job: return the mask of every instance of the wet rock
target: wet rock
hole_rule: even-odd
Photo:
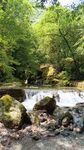
[[[70,118],[69,117],[65,117],[62,121],[62,125],[65,127],[67,127],[70,123]]]
[[[44,98],[40,101],[36,103],[33,109],[34,111],[41,110],[46,110],[48,112],[46,113],[52,114],[54,110],[56,107],[56,102],[54,98],[53,96],[53,98],[47,97]]]
[[[77,113],[73,112],[74,126],[74,128],[80,130],[79,132],[84,132],[84,114],[83,113],[79,114],[81,113]]]
[[[57,107],[53,113],[54,118],[57,122],[58,120],[59,125],[61,126],[62,125],[67,127],[69,124],[73,122],[73,117],[71,113],[71,109],[68,107],[61,107],[63,108]]]
[[[34,133],[33,135],[32,133],[32,139],[36,141],[40,139],[41,138],[39,134]]]
[[[9,128],[19,128],[24,122],[25,121],[29,123],[30,123],[30,119],[29,116],[27,116],[25,107],[19,102],[12,97],[8,95],[4,95],[4,96],[0,98],[0,120],[3,124],[4,123],[5,126]]]
[[[52,123],[52,122],[48,124],[46,128],[47,128],[48,131],[54,131],[56,129],[55,124],[56,123]]]
[[[57,106],[54,111],[53,114],[53,115],[55,119],[59,118],[65,113],[71,111],[69,107],[61,107]]]
[[[65,137],[67,137],[71,134],[68,132],[62,131],[61,134],[62,135]]]
[[[84,103],[82,102],[83,103],[78,103],[77,102],[76,107],[84,107]]]
[[[54,132],[56,136],[60,134],[60,129],[56,129]]]
[[[68,129],[69,131],[73,131],[74,126],[71,122],[71,124],[69,124]]]
[[[49,133],[48,132],[47,137],[55,137],[55,134],[53,133]]]
[[[74,108],[75,111],[80,114],[84,114],[84,103],[77,103],[75,107]]]
[[[60,125],[62,125],[66,127],[71,123],[73,122],[73,117],[71,113],[69,112],[65,112],[67,113],[63,113],[60,118],[59,121]]]
[[[60,134],[65,137],[68,137],[70,134],[69,130],[65,128],[61,130],[60,129]]]

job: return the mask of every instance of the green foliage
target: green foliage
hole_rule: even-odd
[[[57,70],[67,72],[68,76],[67,78],[71,80],[77,80],[81,79],[84,75],[84,63],[83,59],[84,55],[84,32],[84,2],[77,7],[71,10],[67,8],[63,7],[58,4],[55,5],[47,9],[39,22],[34,25],[39,42],[39,46],[38,49],[42,55],[43,54],[44,54],[46,59],[45,62],[46,63],[51,63],[55,65],[57,69]]]
[[[51,64],[55,66],[56,74],[55,80],[58,81],[59,79],[68,81],[69,80],[83,80],[84,78],[84,3],[78,4],[80,5],[71,9],[62,6],[58,3],[44,10],[42,17],[38,18],[39,15],[37,10],[36,12],[36,18],[31,16],[34,9],[35,11],[35,4],[32,9],[32,7],[28,0],[2,0],[0,4],[0,82],[6,81],[10,79],[11,80],[15,78],[17,78],[23,80],[27,79],[30,80],[36,80],[36,76],[38,79],[38,73],[40,70],[40,66],[43,64]],[[39,2],[43,5],[43,1],[37,1],[37,4],[35,0],[36,5],[36,9],[38,8]],[[33,21],[32,18],[34,18],[35,19]],[[53,76],[52,79],[53,81]]]
[[[28,72],[32,72],[32,70],[35,70],[36,65],[34,64],[37,64],[37,59],[35,55],[34,57],[34,53],[36,49],[35,42],[35,37],[32,30],[30,19],[31,14],[32,10],[32,7],[27,0],[18,0],[11,1],[13,0],[8,0],[5,6],[5,9],[2,9],[2,8],[4,1],[1,3],[0,12],[0,51],[0,71],[1,69],[0,75],[1,79],[0,77],[1,82],[6,80],[14,75],[14,76],[19,78],[22,79],[27,78],[25,77],[30,73]],[[25,74],[24,75],[25,71],[29,73],[26,76]],[[4,77],[2,76],[4,75]],[[2,78],[3,77],[3,80]]]

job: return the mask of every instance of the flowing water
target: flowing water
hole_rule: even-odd
[[[27,111],[31,111],[33,108],[36,102],[40,101],[42,99],[47,96],[52,97],[54,96],[56,101],[56,104],[61,107],[72,107],[76,105],[78,103],[84,103],[84,90],[66,89],[59,89],[61,90],[53,89],[25,89],[26,98],[24,102],[23,103],[23,104],[27,110]]]
[[[45,133],[43,137],[41,135],[41,138],[39,140],[35,141],[35,140],[31,138],[33,133],[29,131],[31,131],[30,129],[28,132],[28,128],[30,126],[27,126],[27,127],[22,129],[22,132],[21,129],[19,133],[15,132],[15,134],[18,138],[18,135],[20,135],[20,138],[14,141],[12,137],[11,141],[8,137],[10,135],[8,131],[8,135],[7,135],[3,141],[4,144],[6,140],[6,138],[7,136],[7,141],[6,146],[4,150],[84,150],[84,132],[83,132],[79,134],[73,131],[68,131],[66,127],[66,130],[64,130],[64,135],[63,132],[63,128],[61,131],[59,135],[57,135],[50,137],[44,136],[48,133],[44,130]],[[43,97],[47,96],[52,97],[54,96],[58,105],[61,107],[67,106],[72,107],[76,105],[76,103],[84,103],[84,90],[66,89],[59,89],[61,90],[53,89],[25,89],[26,98],[24,102],[23,103],[29,112],[30,111],[32,110],[36,102],[40,101]],[[72,111],[72,112],[74,119],[75,124],[77,124],[79,128],[84,126],[84,122],[82,122],[81,118],[81,114],[83,118],[84,112],[81,108],[79,113],[78,113],[73,110]],[[38,129],[36,133],[41,133],[43,136],[41,128],[38,125],[36,129]],[[31,128],[33,127],[33,131],[35,132],[35,127],[37,126],[32,125]],[[3,139],[4,139],[4,129],[5,130],[4,128],[2,134],[1,132]],[[54,134],[55,131],[51,131],[49,132]],[[67,136],[67,133],[69,133],[69,136]],[[76,114],[73,114],[74,113]]]

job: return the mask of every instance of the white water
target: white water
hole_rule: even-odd
[[[78,103],[84,103],[84,90],[81,91],[77,90],[51,90],[53,89],[46,90],[34,89],[36,90],[32,89],[27,89],[25,90],[26,96],[26,98],[24,102],[23,103],[23,104],[28,111],[31,111],[33,108],[36,102],[40,101],[41,99],[47,96],[52,97],[53,97],[53,94],[56,100],[56,104],[61,107],[72,107],[76,105]]]

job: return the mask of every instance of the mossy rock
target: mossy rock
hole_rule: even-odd
[[[47,96],[48,97],[43,98],[42,100],[35,104],[33,109],[34,111],[41,110],[46,110],[48,112],[46,113],[52,114],[53,112],[56,107],[56,102],[54,98],[55,97],[51,98]]]
[[[2,96],[0,99],[0,107],[1,109],[5,109],[5,111],[8,111],[12,104],[13,98],[9,95],[4,95],[6,96]]]
[[[38,115],[35,111],[30,112],[26,113],[29,115],[27,116],[30,116],[31,123],[34,124],[39,125],[40,123],[40,121]]]
[[[29,120],[30,122],[30,118],[28,118],[27,113],[26,115],[26,110],[24,106],[19,102],[9,95],[4,95],[4,96],[0,98],[0,122],[4,123],[6,127],[13,128],[18,128],[22,125],[25,118],[27,116],[27,118],[25,119],[29,119]]]

